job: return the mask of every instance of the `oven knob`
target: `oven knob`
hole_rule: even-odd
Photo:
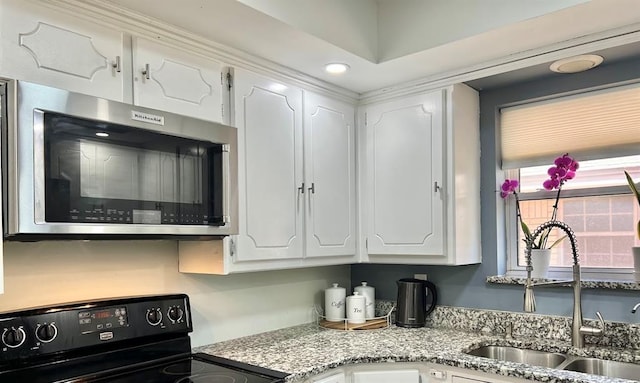
[[[44,343],[48,343],[55,339],[57,335],[58,330],[54,323],[39,325],[36,330],[36,338],[40,341]]]
[[[13,327],[5,329],[2,335],[2,341],[7,347],[12,348],[16,348],[22,345],[26,339],[26,335],[22,327],[17,328]]]
[[[162,319],[162,314],[160,309],[159,308],[155,308],[153,309],[148,309],[146,315],[146,319],[149,324],[153,326],[159,325]]]
[[[171,307],[170,307],[167,314],[170,320],[175,323],[182,319],[183,315],[183,310],[178,306],[173,306]]]

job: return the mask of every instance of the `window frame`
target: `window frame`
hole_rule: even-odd
[[[508,198],[504,200],[505,206],[505,227],[507,276],[520,277],[526,277],[526,267],[518,265],[518,235],[520,228],[517,219],[515,198]],[[581,264],[581,272],[583,279],[607,281],[635,281],[633,268],[606,268],[586,267]],[[592,188],[563,190],[560,198],[571,197],[581,197],[615,195],[632,195],[627,185]],[[572,267],[550,267],[548,274],[549,279],[572,279]],[[521,201],[531,200],[554,199],[556,194],[545,191],[518,194]],[[519,169],[504,170],[504,178],[519,179]],[[580,248],[577,253],[580,254]],[[532,231],[536,229],[532,227]]]

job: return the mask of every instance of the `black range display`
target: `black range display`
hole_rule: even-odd
[[[128,326],[127,315],[127,311],[125,307],[117,307],[115,308],[110,308],[86,311],[82,311],[78,313],[78,320],[81,333],[85,334],[103,330]]]

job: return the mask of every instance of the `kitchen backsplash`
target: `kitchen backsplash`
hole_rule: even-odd
[[[507,323],[512,323],[512,334],[514,338],[530,338],[571,341],[571,324],[572,318],[568,317],[505,311],[501,311],[444,306],[436,306],[434,310],[427,318],[427,327],[452,328],[470,332],[497,335],[505,335]],[[586,336],[586,343],[609,347],[626,348],[640,350],[640,324],[606,321],[604,336],[600,338]],[[376,304],[377,315],[385,315],[395,303],[394,301],[378,300]],[[585,324],[595,327],[601,326],[596,320],[585,319]]]

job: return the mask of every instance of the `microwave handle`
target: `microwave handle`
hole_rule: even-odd
[[[230,168],[231,165],[230,160],[230,145],[224,144],[222,147],[222,153],[223,175],[223,186],[224,190],[223,197],[223,222],[226,224],[231,223],[230,200],[231,189]]]

